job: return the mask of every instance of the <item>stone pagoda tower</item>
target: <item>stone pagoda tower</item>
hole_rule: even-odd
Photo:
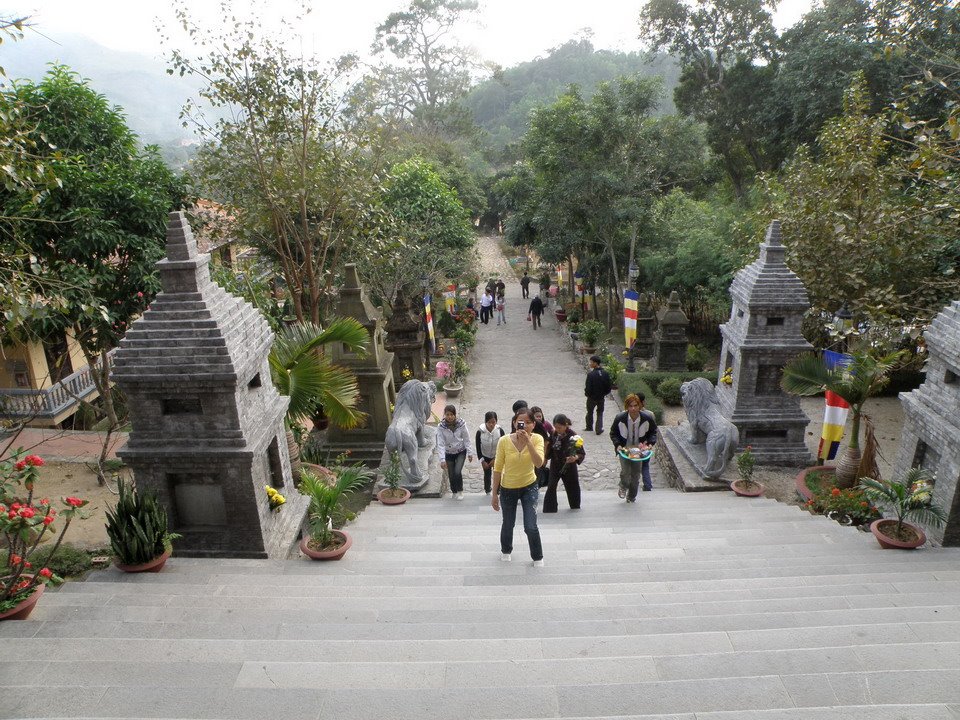
[[[723,338],[719,376],[723,376],[727,367],[732,369],[732,384],[718,383],[717,395],[723,412],[739,429],[740,448],[751,445],[759,463],[795,466],[810,465],[811,457],[805,443],[805,430],[809,420],[800,407],[799,399],[781,390],[782,368],[797,355],[813,348],[801,334],[802,319],[809,306],[808,294],[801,280],[786,266],[779,221],[773,221],[769,227],[758,259],[737,273],[731,285],[732,310],[730,320],[719,327]]]
[[[325,448],[333,454],[351,451],[351,459],[361,461],[373,467],[379,465],[383,451],[385,434],[392,417],[391,407],[396,398],[393,370],[394,353],[386,351],[382,315],[372,304],[360,284],[355,264],[348,264],[345,269],[346,277],[335,312],[338,316],[355,318],[368,332],[369,342],[366,354],[362,356],[348,351],[341,345],[332,346],[331,359],[335,364],[349,368],[357,377],[359,392],[358,408],[368,415],[362,427],[346,429],[331,425],[327,433]]]
[[[635,357],[644,360],[650,360],[655,356],[654,347],[654,339],[657,322],[656,315],[649,297],[646,293],[641,293],[638,300],[637,335],[634,344]]]
[[[960,301],[954,301],[937,316],[925,333],[929,356],[926,367],[926,380],[917,390],[900,394],[905,418],[894,478],[901,479],[910,468],[921,466],[935,476],[934,501],[949,513],[946,527],[939,529],[930,527],[925,530],[931,538],[945,546],[960,546],[960,418],[957,413],[960,403]]]
[[[208,255],[198,255],[196,242],[182,212],[171,213],[166,236],[166,258],[158,263],[163,289],[145,313],[129,329],[115,356],[113,376],[127,396],[132,424],[128,444],[119,454],[134,471],[137,488],[154,490],[168,513],[171,530],[184,536],[176,544],[176,555],[200,557],[286,558],[296,543],[308,501],[296,491],[291,479],[284,424],[287,399],[278,394],[271,381],[267,356],[274,337],[265,319],[248,303],[227,293],[210,280]],[[265,486],[275,487],[288,500],[280,512],[270,512]]]
[[[672,291],[668,300],[668,306],[659,317],[656,330],[654,334],[654,358],[657,371],[686,372],[686,354],[688,343],[687,330],[688,324],[688,318],[682,310],[679,296],[676,291]]]

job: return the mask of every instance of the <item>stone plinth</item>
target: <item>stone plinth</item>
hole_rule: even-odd
[[[209,279],[209,255],[198,255],[196,242],[182,213],[171,213],[167,231],[167,258],[157,264],[164,288],[141,318],[131,326],[115,355],[113,377],[127,396],[132,427],[126,447],[118,454],[132,468],[138,488],[154,490],[168,513],[171,530],[182,535],[174,550],[180,556],[286,558],[293,548],[306,513],[307,499],[297,493],[292,483],[283,420],[288,401],[272,385],[267,357],[274,337],[266,321],[250,304],[225,292]],[[270,512],[264,486],[275,486],[288,500],[279,513]]]
[[[654,362],[656,371],[682,372],[686,370],[686,354],[688,343],[687,332],[688,320],[680,305],[679,295],[676,291],[672,291],[669,298],[667,307],[658,320],[658,326],[654,334]]]
[[[436,426],[428,426],[423,429],[425,439],[428,443],[423,447],[419,447],[417,453],[417,461],[424,479],[424,483],[411,483],[405,479],[401,482],[401,486],[409,490],[414,498],[440,498],[446,473],[440,466],[440,460],[436,452]],[[390,460],[388,451],[384,449],[380,461],[380,468],[377,479],[376,490],[385,488],[386,484],[383,478],[383,469],[389,466]]]
[[[345,270],[346,278],[344,286],[340,291],[340,299],[334,314],[341,317],[353,317],[368,331],[369,341],[367,352],[363,354],[350,352],[341,344],[332,346],[331,359],[336,364],[347,368],[357,376],[359,395],[357,408],[367,414],[363,424],[355,428],[343,428],[332,424],[328,430],[325,448],[335,455],[350,450],[352,459],[374,467],[379,464],[384,448],[384,437],[392,416],[391,407],[396,398],[393,370],[394,355],[385,348],[382,314],[372,305],[360,284],[355,264],[347,264]]]
[[[803,467],[813,462],[803,437],[809,420],[800,407],[799,399],[786,393],[781,387],[782,368],[799,354],[812,349],[801,333],[802,318],[809,307],[807,292],[801,281],[785,264],[785,249],[782,244],[779,221],[773,221],[769,228],[758,259],[737,273],[730,288],[732,307],[730,320],[719,328],[723,339],[719,374],[722,378],[727,368],[732,370],[732,384],[718,383],[718,397],[722,412],[739,428],[741,449],[750,444],[758,463]]]
[[[739,477],[735,463],[730,462],[722,476],[716,479],[707,478],[705,470],[707,465],[706,450],[703,444],[695,445],[690,442],[690,429],[688,423],[684,422],[680,426],[660,427],[660,439],[657,445],[656,454],[661,467],[670,479],[672,485],[686,492],[720,491],[729,490],[729,483]]]
[[[935,479],[933,499],[949,513],[947,525],[941,529],[929,528],[924,529],[930,539],[946,546],[960,546],[960,493],[957,488],[960,477],[960,356],[960,301],[954,301],[935,318],[925,334],[929,357],[926,367],[926,381],[916,390],[900,395],[905,417],[901,443],[895,467],[895,479],[901,479],[911,467],[921,467],[932,473]]]

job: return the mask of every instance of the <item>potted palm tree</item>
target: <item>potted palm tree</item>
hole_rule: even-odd
[[[286,435],[293,479],[299,480],[301,469],[299,445],[291,428],[316,415],[319,408],[330,421],[342,427],[354,427],[362,421],[364,414],[356,409],[358,387],[355,375],[348,369],[332,364],[325,347],[334,343],[341,343],[352,352],[365,353],[369,340],[367,330],[353,317],[332,320],[324,330],[311,323],[297,323],[284,328],[275,339],[269,355],[272,381],[281,395],[289,396],[290,400],[285,418]]]
[[[397,505],[405,503],[412,495],[408,489],[401,487],[402,473],[400,455],[398,451],[393,451],[390,455],[390,460],[388,465],[384,472],[384,480],[387,486],[377,493],[377,498],[382,504],[389,505]]]
[[[344,497],[356,491],[370,479],[372,473],[360,464],[351,466],[340,466],[335,469],[335,479],[327,481],[305,469],[301,474],[300,493],[309,497],[308,520],[309,533],[300,541],[300,548],[304,555],[317,560],[339,560],[353,544],[349,534],[341,529],[332,529],[333,518],[336,511],[341,510]]]
[[[148,572],[159,572],[172,552],[172,541],[181,536],[168,532],[168,522],[166,511],[159,503],[153,491],[140,493],[119,477],[118,482],[119,497],[116,506],[106,512],[106,529],[117,568],[128,573]]]
[[[875,474],[875,449],[871,443],[870,453],[861,453],[860,432],[864,403],[879,392],[889,381],[890,373],[903,361],[904,351],[898,351],[877,357],[868,346],[851,353],[851,361],[843,367],[829,367],[821,356],[811,353],[801,354],[783,368],[782,386],[787,393],[803,396],[815,396],[830,390],[850,405],[852,423],[848,447],[836,467],[836,486],[840,488],[852,488],[859,476]]]
[[[944,509],[932,502],[932,478],[928,472],[919,468],[913,468],[907,472],[902,481],[885,482],[870,478],[862,478],[860,484],[865,497],[882,510],[892,511],[895,517],[875,520],[870,525],[871,531],[884,549],[913,549],[924,544],[927,539],[922,529],[910,523],[911,520],[923,525],[941,527],[948,521]]]

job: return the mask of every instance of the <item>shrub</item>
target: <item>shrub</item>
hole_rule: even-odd
[[[457,327],[456,320],[444,309],[437,313],[436,322],[436,329],[439,335],[443,337],[451,337]]]
[[[597,343],[606,333],[606,329],[604,325],[598,321],[594,320],[581,321],[578,326],[579,338],[584,345],[588,347],[595,347]]]
[[[474,346],[476,342],[476,338],[474,333],[466,327],[457,327],[453,332],[452,337],[457,345],[465,349],[468,349]]]
[[[112,550],[118,561],[125,565],[136,565],[149,562],[163,554],[173,540],[180,536],[167,531],[167,513],[160,504],[154,492],[150,491],[139,493],[121,478],[118,482],[119,497],[116,506],[106,512],[106,527]]]
[[[64,577],[77,576],[89,570],[92,565],[91,554],[87,551],[65,542],[50,557],[48,548],[42,546],[33,551],[27,559],[36,566],[42,565],[48,568],[57,576]],[[1,550],[0,555],[0,567],[7,567],[9,555],[7,550]]]
[[[687,346],[686,357],[686,367],[688,371],[695,372],[702,372],[706,363],[710,360],[712,353],[707,349],[697,345],[691,344]]]
[[[662,422],[663,414],[663,406],[661,401],[655,395],[649,386],[639,377],[639,373],[622,373],[619,384],[619,394],[621,401],[630,394],[638,394],[642,393],[645,397],[645,405],[646,409],[653,413],[658,424]]]
[[[659,385],[655,394],[667,405],[674,406],[678,406],[682,405],[682,401],[680,389],[682,382],[677,376],[663,380]]]
[[[715,372],[666,372],[649,371],[645,372],[637,372],[636,375],[641,379],[657,394],[660,384],[667,379],[677,378],[681,383],[701,377],[710,380],[715,386],[717,381],[717,376]]]

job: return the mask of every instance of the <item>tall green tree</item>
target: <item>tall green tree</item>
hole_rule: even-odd
[[[196,75],[206,81],[200,97],[222,113],[210,121],[192,105],[184,111],[209,140],[197,157],[195,170],[200,190],[232,208],[242,236],[279,266],[297,319],[319,325],[332,308],[345,254],[354,243],[361,243],[374,254],[380,241],[380,159],[363,109],[346,112],[351,83],[356,80],[356,59],[348,57],[329,63],[291,53],[288,39],[296,35],[298,19],[285,23],[286,32],[277,38],[264,34],[258,22],[234,20],[219,28],[201,27],[192,19],[188,2],[175,5],[176,14],[198,54],[171,51],[171,72]],[[228,3],[222,3],[223,17],[232,18]]]
[[[39,199],[30,187],[5,188],[0,194],[3,222],[0,240],[5,265],[12,257],[11,272],[26,278],[57,278],[58,284],[41,283],[33,290],[39,295],[56,294],[56,311],[36,320],[5,307],[6,331],[43,339],[69,332],[76,338],[90,367],[112,430],[119,424],[113,401],[107,352],[117,344],[132,318],[141,313],[160,286],[154,265],[164,254],[164,231],[168,212],[182,205],[184,186],[162,162],[155,147],[141,148],[118,110],[65,67],[54,67],[39,83],[18,83],[3,94],[3,103],[17,106],[31,131],[29,139],[38,157],[56,177],[58,182]],[[19,262],[17,250],[26,247],[30,260]]]

